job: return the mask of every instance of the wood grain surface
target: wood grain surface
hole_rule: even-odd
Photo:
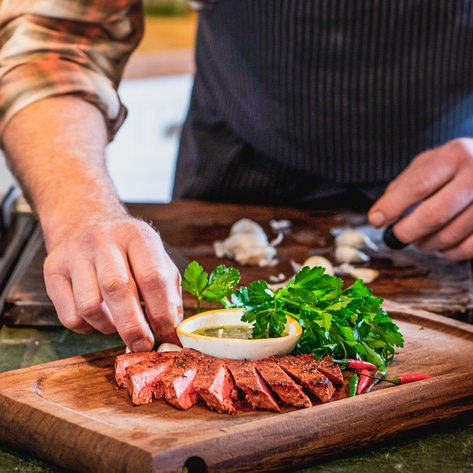
[[[371,251],[371,261],[361,266],[370,266],[380,271],[380,277],[369,285],[375,295],[398,302],[410,307],[423,309],[466,320],[470,320],[472,279],[470,262],[449,262],[436,255],[426,255],[411,247],[398,251],[386,249],[381,243],[381,232],[367,226],[366,215],[346,210],[322,210],[215,203],[187,200],[172,202],[168,204],[137,204],[129,205],[131,213],[153,224],[159,231],[164,241],[172,248],[171,257],[175,251],[180,257],[198,261],[209,272],[219,264],[233,265],[241,271],[243,285],[258,279],[268,280],[282,274],[286,277],[293,276],[292,261],[300,264],[309,256],[317,254],[327,257],[334,263],[334,232],[345,227],[361,229],[370,235],[374,241],[380,244],[378,251]],[[5,298],[5,317],[11,325],[57,325],[58,321],[45,289],[42,272],[43,264],[46,255],[40,229],[31,240],[21,263],[12,277]],[[230,260],[216,258],[213,247],[214,241],[226,239],[233,223],[244,217],[252,219],[262,226],[271,240],[276,237],[270,227],[270,221],[286,219],[291,222],[291,227],[278,247],[278,264],[272,267],[242,266]],[[189,315],[195,312],[196,299],[184,293],[185,314]],[[343,276],[347,285],[353,282],[351,278]]]
[[[398,324],[405,338],[405,347],[398,351],[389,371],[391,376],[415,372],[429,373],[433,378],[402,386],[379,385],[370,393],[300,410],[286,409],[279,413],[240,411],[234,416],[214,413],[200,403],[187,411],[175,410],[162,400],[134,408],[125,390],[117,390],[113,378],[113,359],[122,349],[105,351],[0,374],[0,441],[28,450],[73,471],[101,473],[128,472],[181,472],[185,465],[190,472],[255,472],[282,471],[318,461],[340,453],[381,442],[409,430],[451,419],[473,409],[473,378],[468,354],[473,351],[473,326],[465,323],[391,302],[385,300],[385,307]]]

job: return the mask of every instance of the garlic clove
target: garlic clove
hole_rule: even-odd
[[[366,284],[370,283],[377,279],[379,275],[379,271],[375,269],[371,268],[366,268],[354,267],[348,263],[344,263],[334,269],[336,274],[343,274],[351,276],[356,279],[360,279]]]
[[[356,248],[349,246],[340,245],[335,248],[335,258],[337,262],[342,263],[357,263],[368,262],[370,259],[369,255],[366,254],[360,250]]]
[[[157,352],[164,352],[177,351],[181,351],[182,349],[183,348],[175,344],[165,342],[160,344],[157,349]]]
[[[269,244],[267,235],[262,227],[257,223],[250,219],[246,218],[242,218],[233,224],[230,230],[230,236],[236,235],[240,235],[251,236],[255,242],[257,242],[261,246],[266,246]]]
[[[326,258],[321,256],[315,255],[308,258],[303,262],[302,267],[307,266],[311,268],[318,266],[321,267],[325,268],[325,273],[332,276],[334,275],[334,269],[332,263]]]
[[[378,248],[375,244],[367,235],[362,232],[358,230],[352,229],[346,229],[339,234],[336,238],[336,246],[347,246],[359,249],[364,248],[368,248],[376,250]]]

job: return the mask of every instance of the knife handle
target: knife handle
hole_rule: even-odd
[[[415,208],[421,204],[421,201],[408,208],[397,221],[390,225],[386,227],[383,233],[383,240],[386,245],[391,249],[398,250],[402,249],[409,245],[409,243],[405,243],[399,240],[394,233],[393,228],[394,224],[398,222],[404,217],[410,214]]]
[[[391,249],[395,250],[399,250],[404,248],[409,245],[408,244],[403,242],[398,239],[394,233],[393,228],[393,224],[392,224],[387,227],[386,228],[383,233],[383,240],[386,245]]]

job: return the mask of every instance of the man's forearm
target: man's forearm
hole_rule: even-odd
[[[105,210],[115,217],[126,213],[117,196],[107,172],[105,158],[105,148],[107,144],[107,132],[102,114],[96,107],[78,98],[68,96],[46,99],[32,104],[18,113],[7,126],[4,136],[4,145],[8,160],[28,199],[38,213],[43,228],[48,249],[54,248],[69,234],[79,228],[84,219],[89,223],[93,223],[94,216],[102,221]]]

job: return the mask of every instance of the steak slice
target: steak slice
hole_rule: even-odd
[[[219,359],[202,354],[198,359],[198,368],[196,377],[194,381],[194,388],[199,395],[205,402],[209,408],[219,413],[236,414],[236,410],[234,405],[233,400],[237,399],[237,394],[234,380],[228,369],[224,360]]]
[[[332,399],[335,389],[331,381],[317,369],[317,360],[312,355],[311,358],[303,356],[297,356],[285,355],[283,356],[272,357],[286,372],[304,386],[307,390],[318,398],[322,402],[327,402]]]
[[[256,365],[254,361],[236,360],[227,360],[227,365],[234,379],[236,386],[245,394],[245,398],[253,409],[270,410],[279,412],[280,410],[279,406],[277,402],[256,369]]]
[[[161,377],[168,367],[173,361],[173,357],[158,357],[145,361],[141,361],[126,368],[127,386],[129,394],[134,405],[141,405],[149,403],[154,399],[162,398],[164,394],[164,389]]]
[[[197,353],[192,350],[187,350],[183,349],[178,355],[174,357],[160,377],[163,388],[163,397],[169,404],[179,409],[186,410],[195,405],[199,399],[199,395],[194,388],[194,382],[198,369],[198,358]]]
[[[343,374],[340,368],[339,364],[332,362],[332,358],[329,356],[324,356],[319,360],[312,354],[303,354],[297,356],[302,360],[304,360],[308,363],[315,363],[315,365],[319,371],[330,379],[334,383],[341,385],[343,385],[344,381]]]
[[[255,361],[256,367],[259,373],[273,391],[277,394],[283,404],[289,406],[299,408],[307,408],[312,406],[312,403],[310,399],[304,392],[302,388],[273,360],[269,359],[264,359],[266,360]]]
[[[144,361],[146,362],[149,361],[151,362],[157,358],[158,353],[154,351],[148,352],[126,353],[119,355],[117,355],[115,359],[114,366],[115,380],[118,387],[127,387],[127,381],[126,368],[134,364]]]

